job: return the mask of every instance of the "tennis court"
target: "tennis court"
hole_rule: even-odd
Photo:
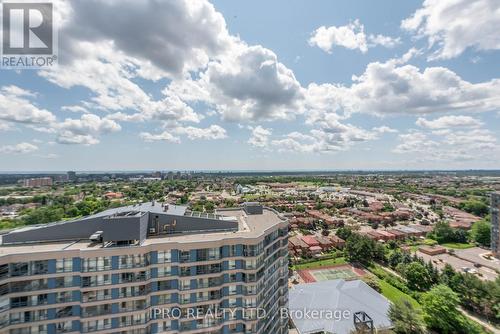
[[[306,283],[323,281],[339,279],[349,280],[358,278],[366,273],[361,269],[355,268],[349,265],[341,265],[339,266],[335,266],[324,268],[318,269],[300,270],[299,274]]]
[[[322,281],[340,279],[350,279],[355,278],[358,276],[349,268],[340,268],[338,269],[332,268],[328,269],[324,269],[316,270],[311,271],[311,273],[314,278],[316,282]]]

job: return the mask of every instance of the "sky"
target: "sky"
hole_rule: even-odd
[[[306,0],[246,1],[167,0],[163,1],[111,0],[53,1],[55,25],[58,33],[58,64],[55,68],[35,70],[0,69],[0,171],[129,170],[331,170],[500,169],[500,4],[499,0],[353,1]]]

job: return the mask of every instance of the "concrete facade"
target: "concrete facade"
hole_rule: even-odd
[[[491,220],[492,218],[491,225],[491,248],[493,253],[496,257],[500,258],[500,223],[499,219],[500,201],[500,193],[496,192],[491,195]]]
[[[160,204],[144,205],[114,209],[75,221],[52,224],[14,231],[4,235],[0,249],[0,332],[16,334],[103,333],[143,334],[156,333],[201,333],[214,334],[243,333],[287,333],[286,319],[279,318],[279,310],[288,304],[288,236],[288,222],[274,210],[266,208],[256,209],[239,208],[220,210],[210,216],[189,211],[184,207],[165,207]],[[103,231],[103,242],[89,241],[89,234]],[[258,317],[254,309],[264,310],[265,317]],[[44,242],[34,240],[34,234],[43,237]]]

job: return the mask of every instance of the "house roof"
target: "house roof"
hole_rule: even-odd
[[[309,246],[318,246],[319,244],[318,240],[316,240],[313,236],[307,235],[306,236],[302,236],[301,239]]]
[[[293,322],[300,334],[310,334],[323,331],[325,332],[339,334],[347,334],[354,330],[354,313],[362,311],[372,318],[374,324],[378,329],[385,328],[389,328],[392,326],[387,314],[390,305],[389,301],[362,281],[358,280],[347,281],[340,279],[304,284],[300,284],[291,289],[289,293],[289,303],[290,315]],[[349,311],[349,316],[332,318],[327,316],[311,318],[301,317],[297,317],[301,310],[330,310],[334,312],[339,312]],[[294,314],[294,310],[300,311]]]

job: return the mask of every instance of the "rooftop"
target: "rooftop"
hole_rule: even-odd
[[[362,281],[358,280],[347,281],[341,279],[325,281],[297,285],[289,291],[289,306],[291,317],[299,334],[310,334],[320,332],[325,332],[339,334],[346,334],[351,333],[354,329],[354,313],[359,312],[364,312],[373,320],[374,324],[378,329],[391,327],[391,323],[387,315],[390,304],[388,300],[370,287]],[[349,316],[345,317],[329,317],[325,314],[323,317],[309,318],[304,317],[299,319],[292,310],[310,310],[340,312],[348,311]]]
[[[229,238],[256,238],[264,234],[266,230],[286,221],[282,216],[272,209],[260,207],[260,213],[248,213],[246,208],[242,207],[218,210],[214,213],[202,213],[189,211],[186,206],[166,205],[159,203],[143,203],[138,205],[128,206],[107,210],[97,214],[73,220],[33,226],[17,229],[1,236],[0,255],[17,254],[63,250],[90,250],[98,248],[117,246],[123,242],[133,241],[125,245],[140,245],[144,246],[165,243],[181,243],[218,241]]]

